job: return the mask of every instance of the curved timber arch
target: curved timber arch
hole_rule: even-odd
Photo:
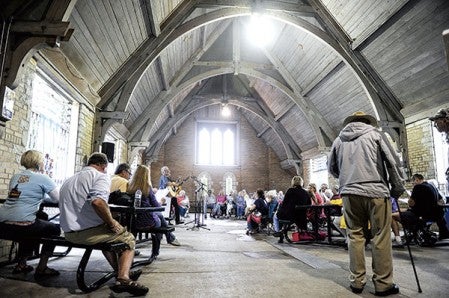
[[[212,22],[245,15],[250,15],[253,10],[249,7],[242,7],[236,8],[223,8],[197,17],[181,25],[172,31],[163,32],[155,39],[160,39],[160,43],[151,51],[140,65],[126,81],[120,96],[116,109],[118,111],[125,111],[129,102],[130,96],[135,88],[139,80],[148,67],[170,43],[184,34]],[[295,18],[289,14],[278,11],[265,10],[265,13],[269,16],[296,27],[312,35],[336,52],[352,70],[357,79],[370,100],[377,117],[379,119],[379,111],[386,112],[375,90],[371,85],[369,80],[357,64],[352,59],[345,49],[333,38],[328,33],[313,25],[299,18]],[[101,98],[103,105],[99,108],[105,108],[105,102],[109,102],[110,98]],[[121,84],[113,93],[109,92],[109,97],[112,97],[122,86]],[[112,77],[111,84],[116,83]],[[393,116],[400,115],[400,111]],[[379,120],[386,120],[386,116]]]
[[[280,140],[284,148],[287,158],[291,164],[296,165],[300,158],[301,149],[299,149],[294,141],[282,125],[277,122],[271,117],[263,114],[263,111],[257,105],[244,102],[239,97],[231,97],[227,102],[228,104],[239,107],[251,112],[261,119],[273,130]],[[180,113],[176,114],[174,117],[169,119],[163,124],[161,129],[152,137],[157,141],[147,148],[146,153],[150,155],[146,158],[153,160],[158,156],[159,152],[162,147],[172,128],[183,121],[187,117],[194,112],[208,106],[222,104],[221,99],[217,98],[212,98],[201,102],[193,104]]]

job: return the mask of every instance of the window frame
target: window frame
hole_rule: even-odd
[[[224,121],[216,120],[218,121],[210,120],[196,120],[195,123],[195,166],[206,166],[229,167],[238,167],[240,158],[239,157],[239,148],[240,132],[239,121]],[[234,136],[234,164],[223,164],[223,155],[221,164],[203,163],[199,163],[199,130],[203,127],[209,127],[210,134],[214,128],[214,125],[221,126],[230,126],[233,128]],[[224,139],[225,130],[221,129],[222,139]]]

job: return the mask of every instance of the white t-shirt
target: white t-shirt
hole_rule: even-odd
[[[73,176],[67,179],[62,186],[60,190],[60,199],[59,204],[60,212],[60,226],[64,232],[77,231],[83,230],[103,224],[104,222],[97,214],[91,204],[92,200],[96,198],[102,199],[107,203],[109,198],[110,182],[108,175],[100,172],[93,167],[87,166]]]

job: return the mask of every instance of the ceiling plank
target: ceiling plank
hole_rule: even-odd
[[[278,70],[283,77],[293,90],[293,93],[297,96],[294,98],[292,98],[298,106],[302,110],[304,114],[308,115],[311,120],[309,122],[312,127],[315,127],[315,133],[319,144],[323,146],[325,145],[324,139],[322,137],[319,128],[321,128],[325,132],[329,139],[333,140],[336,138],[337,134],[326,121],[325,118],[312,103],[306,100],[302,93],[302,89],[294,78],[279,58],[274,55],[267,49],[263,49],[263,52]]]
[[[189,16],[194,9],[194,1],[183,1],[173,12],[169,22],[165,23],[160,35],[156,37],[151,37],[144,42],[127,60],[122,66],[118,68],[114,74],[110,78],[100,89],[98,93],[102,99],[100,101],[98,105],[100,109],[106,107],[110,102],[117,91],[131,78],[137,82],[143,72],[147,67],[166,45],[168,37],[180,37],[171,35],[175,29],[182,25],[183,21]]]
[[[381,121],[395,120],[403,122],[403,117],[400,112],[402,105],[389,88],[385,84],[360,51],[351,49],[352,40],[350,38],[323,4],[318,0],[309,0],[310,4],[316,11],[318,15],[317,19],[343,51],[341,53],[347,57],[346,61],[350,64],[359,77],[369,93]],[[388,116],[393,117],[393,119],[388,119]]]

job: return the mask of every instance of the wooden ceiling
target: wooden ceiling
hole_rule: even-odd
[[[69,40],[56,43],[59,47],[40,49],[34,56],[58,69],[84,97],[97,107],[103,126],[97,130],[96,140],[99,144],[109,128],[114,127],[132,145],[145,147],[148,160],[156,158],[163,143],[173,134],[186,118],[207,108],[219,108],[224,101],[242,114],[253,126],[256,134],[276,152],[284,168],[296,166],[305,155],[325,151],[339,132],[345,117],[359,110],[376,115],[381,125],[402,148],[405,144],[404,125],[426,117],[449,102],[449,76],[442,32],[449,27],[449,2],[444,0],[376,0],[370,1],[348,0],[296,0],[274,1],[252,0],[165,0],[161,1],[139,0],[116,1],[112,0],[31,1],[2,1],[5,20],[14,15],[13,27],[21,22],[29,26],[49,19],[48,12],[57,7],[61,10],[58,21],[73,29],[73,34],[54,34]],[[248,25],[254,15],[265,15],[275,37],[272,42],[262,47],[253,44],[246,33]]]

